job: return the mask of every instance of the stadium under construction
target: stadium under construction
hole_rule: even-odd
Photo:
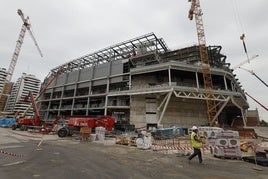
[[[39,99],[39,103],[41,118],[47,121],[53,120],[58,116],[76,116],[109,115],[113,116],[117,122],[133,124],[136,128],[145,127],[167,127],[174,126],[189,127],[194,124],[199,126],[204,125],[208,125],[208,118],[204,85],[200,60],[199,46],[194,46],[173,50],[169,49],[163,39],[157,38],[153,32],[145,35],[126,41],[108,47],[65,63],[51,70],[41,86],[44,86],[60,69],[62,71]],[[249,107],[245,94],[236,76],[230,68],[230,64],[226,62],[226,56],[221,53],[221,46],[207,46],[213,84],[213,92],[217,106],[219,125],[231,126],[235,119],[240,118],[246,124],[246,114]]]

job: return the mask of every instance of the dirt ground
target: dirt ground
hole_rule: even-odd
[[[75,178],[169,178],[201,178],[205,179],[240,178],[256,178],[263,179],[268,177],[268,167],[257,166],[262,170],[260,171],[254,169],[255,165],[241,160],[220,159],[213,157],[206,151],[203,156],[205,165],[199,165],[197,158],[193,159],[190,165],[187,161],[187,156],[179,156],[172,151],[164,151],[142,150],[132,146],[114,144],[114,140],[96,141],[95,142],[81,141],[75,137],[59,138],[54,135],[47,135],[45,136],[18,131],[14,132],[8,129],[0,129],[0,150],[7,151],[16,154],[22,154],[24,157],[17,157],[0,154],[0,178],[22,178],[64,178],[68,179]]]

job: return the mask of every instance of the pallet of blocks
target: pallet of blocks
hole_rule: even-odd
[[[216,138],[212,138],[207,140],[208,143],[211,148],[211,154],[216,157],[221,158],[237,159],[241,159],[241,151],[240,146],[239,135],[237,131],[225,130],[224,131],[218,132],[216,134]]]

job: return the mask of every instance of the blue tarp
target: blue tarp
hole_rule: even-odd
[[[159,128],[152,132],[152,134],[153,136],[166,137],[178,136],[182,136],[184,135],[184,131],[183,128],[177,127],[173,127],[169,128]]]
[[[0,121],[0,127],[11,127],[13,123],[14,124],[16,121],[16,119],[15,118],[1,118]]]

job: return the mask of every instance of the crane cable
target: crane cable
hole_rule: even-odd
[[[245,37],[244,28],[242,22],[239,11],[237,3],[237,0],[231,0],[233,4],[232,5],[234,13],[236,25],[238,28],[239,34],[242,30],[242,34],[240,36],[240,40],[242,40],[242,42],[244,50],[245,53],[249,64],[250,62],[247,49],[246,47],[245,40],[244,41]]]

